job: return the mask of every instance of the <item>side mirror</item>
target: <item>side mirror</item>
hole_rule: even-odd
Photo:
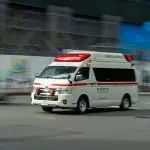
[[[82,80],[82,75],[80,74],[81,75],[76,75],[76,76],[75,80],[78,81]]]
[[[68,75],[67,78],[70,84],[72,84],[71,77],[71,75]]]
[[[38,78],[39,77],[39,73],[36,73],[35,78]]]

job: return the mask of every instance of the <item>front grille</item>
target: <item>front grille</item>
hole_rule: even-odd
[[[54,101],[58,101],[58,96],[54,96],[40,95],[34,95],[34,99],[39,100],[43,100]]]
[[[44,94],[49,94],[51,93],[47,90],[43,88],[40,88],[39,94],[40,93],[44,93],[42,94],[46,93]]]

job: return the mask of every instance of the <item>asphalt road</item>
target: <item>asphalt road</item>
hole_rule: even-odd
[[[40,107],[28,105],[30,101],[29,97],[18,96],[16,97],[11,97],[8,102],[0,105],[0,150],[34,150],[32,149],[41,150],[58,150],[62,149],[69,150],[110,150],[110,149],[121,150],[131,149],[132,150],[150,150],[150,102],[150,96],[140,96],[140,102],[136,105],[129,111],[120,111],[116,108],[102,109],[91,111],[87,114],[82,115],[78,115],[73,111],[68,110],[62,111],[57,111],[51,114],[45,113],[42,111]]]

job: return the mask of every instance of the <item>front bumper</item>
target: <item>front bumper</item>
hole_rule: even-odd
[[[61,95],[50,97],[46,96],[48,97],[45,96],[42,98],[43,97],[37,98],[34,94],[33,92],[31,95],[31,104],[33,105],[37,105],[50,107],[59,108],[76,108],[77,104],[77,102],[73,100],[71,95]],[[65,100],[67,103],[64,103]]]

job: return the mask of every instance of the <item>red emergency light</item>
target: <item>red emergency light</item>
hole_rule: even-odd
[[[54,96],[55,94],[55,90],[53,89],[49,89],[49,91],[51,94],[51,96]]]
[[[58,55],[55,59],[55,62],[80,62],[86,59],[91,56],[90,54],[86,53],[77,53],[79,54],[75,53],[69,53],[67,54],[62,54]]]
[[[129,62],[132,62],[133,60],[133,56],[128,54],[124,54],[124,58]]]
[[[40,88],[36,88],[34,89],[36,94],[39,94],[40,92]]]

